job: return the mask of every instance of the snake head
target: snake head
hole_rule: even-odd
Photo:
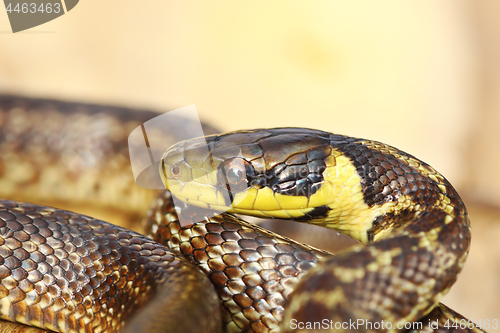
[[[165,186],[179,199],[195,206],[221,211],[226,211],[264,217],[287,218],[303,218],[313,211],[328,204],[332,197],[324,194],[327,185],[324,176],[332,149],[329,144],[329,134],[321,131],[295,128],[278,128],[272,129],[241,131],[178,142],[164,153],[160,167],[160,173]]]

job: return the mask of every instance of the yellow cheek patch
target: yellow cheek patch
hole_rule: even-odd
[[[332,194],[334,190],[333,184],[332,183],[328,181],[324,181],[321,186],[316,193],[315,193],[309,198],[308,207],[317,207],[325,205],[330,205],[335,199]]]
[[[254,203],[256,199],[258,191],[256,188],[251,187],[244,191],[239,193],[234,194],[232,206],[235,207],[243,209],[256,209]]]
[[[326,198],[328,198],[327,206],[331,209],[326,220],[317,222],[318,224],[337,229],[353,238],[363,242],[367,241],[366,233],[372,226],[374,218],[380,214],[378,207],[370,208],[364,203],[364,197],[362,192],[361,179],[355,167],[348,158],[344,156],[339,152],[334,150],[330,158],[326,159],[327,167],[323,173],[325,183],[316,194],[311,197],[311,207],[320,206],[322,199],[324,203]]]
[[[274,191],[270,188],[269,187],[265,187],[261,189],[260,189],[258,193],[257,197],[255,201],[255,207],[260,207],[260,210],[268,211],[272,211],[281,210],[282,208],[278,199],[275,195]]]
[[[193,182],[189,182],[184,185],[185,186],[181,189],[179,197],[184,197],[189,198],[190,201],[195,200],[204,203],[203,207],[206,207],[206,204],[212,205],[217,204],[217,196],[215,195],[215,191],[213,187],[209,185]],[[176,188],[171,188],[172,193],[177,196],[177,192]],[[191,195],[184,195],[191,193],[196,193],[196,198]]]
[[[335,161],[328,159],[327,167],[323,173],[324,181],[331,185],[323,187],[318,192],[318,198],[311,196],[311,207],[315,207],[323,197],[327,197],[331,201],[327,204],[331,210],[328,213],[328,217],[324,220],[314,221],[310,222],[333,228],[355,239],[364,243],[368,242],[367,232],[372,228],[374,219],[382,215],[392,212],[404,209],[411,206],[411,198],[407,196],[402,196],[396,201],[390,202],[383,205],[374,205],[372,208],[366,205],[362,191],[361,180],[355,167],[348,158],[336,151],[332,151],[332,155]],[[382,232],[374,236],[376,240],[391,232],[386,229],[387,232]]]
[[[275,197],[281,208],[281,209],[286,210],[292,210],[308,208],[308,201],[307,197],[303,196],[288,196],[277,193],[276,192]]]

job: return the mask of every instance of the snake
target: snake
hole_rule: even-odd
[[[452,185],[431,166],[392,146],[373,141],[304,128],[280,128],[237,131],[177,142],[178,125],[163,134],[171,147],[163,154],[158,172],[167,189],[159,191],[141,189],[133,182],[125,139],[131,130],[159,114],[151,111],[5,95],[0,95],[0,195],[6,199],[0,201],[0,317],[8,327],[10,321],[23,325],[14,329],[43,332],[286,332],[339,331],[479,332],[481,328],[438,301],[451,288],[463,267],[470,247],[470,223],[465,205]],[[242,219],[241,215],[292,220],[335,229],[361,243],[335,255],[280,235]],[[101,216],[121,221],[121,226],[104,221]],[[150,206],[140,229],[136,223]],[[204,124],[205,134],[218,132]],[[468,324],[457,328],[457,320]]]

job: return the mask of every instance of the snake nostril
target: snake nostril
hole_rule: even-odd
[[[181,169],[179,165],[177,164],[175,164],[171,166],[171,172],[174,178],[178,178],[179,177],[181,173]]]

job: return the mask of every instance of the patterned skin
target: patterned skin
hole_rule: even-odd
[[[350,138],[313,130],[291,129],[247,131],[207,139],[221,149],[212,152],[210,166],[223,166],[207,170],[216,178],[207,178],[204,190],[198,186],[191,188],[203,196],[205,211],[183,203],[174,208],[171,194],[166,190],[154,201],[151,191],[142,191],[134,185],[124,147],[129,130],[157,114],[109,107],[4,96],[0,96],[0,194],[6,198],[52,205],[79,211],[93,205],[110,207],[114,218],[122,211],[131,222],[153,202],[145,228],[147,233],[165,246],[128,230],[82,215],[41,206],[5,201],[0,204],[0,221],[3,235],[0,298],[2,318],[59,331],[139,331],[220,331],[213,289],[203,277],[180,253],[196,264],[209,278],[219,295],[226,331],[288,331],[291,321],[314,322],[316,318],[342,320],[351,316],[390,320],[422,320],[422,331],[434,331],[430,320],[439,320],[439,331],[445,330],[443,318],[464,318],[440,304],[423,317],[454,282],[466,256],[470,238],[465,209],[458,196],[445,179],[425,164],[393,148],[374,142]],[[334,227],[366,244],[337,257],[272,233],[229,214],[213,215],[212,209],[296,219]],[[190,160],[190,167],[202,164],[200,151],[184,154]],[[164,167],[168,170],[186,176],[183,168]],[[190,174],[197,179],[204,176],[196,171]],[[244,188],[250,182],[255,191]],[[238,178],[244,169],[245,178]]]

